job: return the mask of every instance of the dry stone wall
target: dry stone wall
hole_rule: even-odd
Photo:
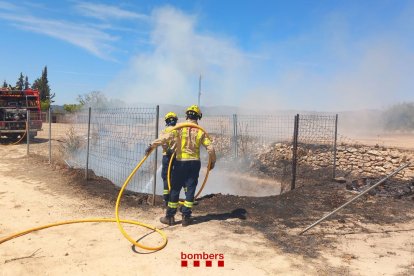
[[[414,150],[406,150],[373,146],[342,144],[337,146],[336,166],[337,176],[358,177],[372,177],[383,176],[390,173],[403,164],[407,162],[412,162],[413,164],[409,167],[397,174],[396,178],[403,180],[412,180],[414,179]],[[249,146],[248,157],[250,166],[250,170],[256,170],[269,176],[274,177],[281,174],[285,175],[291,170],[292,154],[292,147],[291,143],[276,143],[269,145],[257,143],[253,143]],[[317,172],[318,170],[332,168],[333,164],[333,145],[298,144],[298,166],[299,172],[302,172],[304,177],[308,174],[312,176],[312,171]],[[218,150],[218,155],[227,159],[232,159],[231,143],[230,138],[214,136],[213,143]]]
[[[414,151],[396,149],[394,148],[383,148],[364,146],[359,146],[339,145],[337,152],[337,169],[355,175],[363,177],[374,177],[380,175],[385,175],[390,173],[406,162],[414,162]],[[414,178],[414,163],[412,165],[399,173],[396,177],[405,180],[410,180]]]

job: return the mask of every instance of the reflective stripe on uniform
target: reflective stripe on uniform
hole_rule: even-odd
[[[174,209],[178,208],[179,203],[177,202],[168,202],[168,207],[170,208],[174,208]]]
[[[193,202],[185,201],[184,204],[184,206],[188,208],[192,208],[193,206]]]
[[[169,190],[168,189],[164,189],[163,192],[164,195],[169,194]]]
[[[187,187],[184,187],[184,191],[187,192]]]

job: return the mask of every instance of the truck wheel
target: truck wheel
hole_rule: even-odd
[[[30,133],[29,138],[30,136],[30,140],[34,139],[37,135],[37,132],[33,133]]]

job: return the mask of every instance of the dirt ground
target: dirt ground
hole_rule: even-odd
[[[360,144],[373,146],[377,145],[381,147],[392,147],[404,149],[414,149],[414,133],[402,133],[398,134],[392,133],[373,133],[369,134],[363,134],[365,135],[357,134],[347,136],[343,136],[339,135],[339,142],[353,143],[354,142]]]
[[[121,202],[121,218],[141,221],[163,229],[168,236],[168,245],[162,250],[155,253],[133,248],[119,231],[115,223],[88,223],[60,226],[32,233],[0,244],[0,275],[178,275],[285,275],[414,275],[414,200],[366,196],[300,237],[298,233],[311,223],[343,203],[355,194],[345,189],[342,183],[322,183],[316,186],[306,186],[279,196],[263,197],[241,197],[217,194],[202,197],[194,211],[195,220],[193,225],[184,228],[179,224],[165,228],[158,220],[165,213],[157,197],[157,207],[147,204],[151,199],[143,195],[127,194]],[[59,221],[97,217],[113,217],[118,189],[108,181],[95,177],[89,182],[83,181],[83,172],[69,169],[62,165],[50,165],[39,156],[26,157],[26,145],[0,146],[0,238],[22,230]],[[199,267],[181,267],[181,254],[204,253],[211,254],[224,254],[224,267],[218,267],[215,261],[210,268],[201,263]],[[150,230],[135,226],[124,226],[131,236],[148,245],[158,245],[162,239]]]

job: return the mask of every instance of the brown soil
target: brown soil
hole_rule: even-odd
[[[345,184],[327,182],[319,185],[305,186],[279,196],[263,197],[243,197],[219,194],[204,196],[195,208],[194,224],[184,229],[179,225],[165,228],[170,241],[164,250],[151,254],[134,253],[114,225],[108,226],[91,225],[65,226],[27,235],[0,245],[0,263],[3,275],[20,275],[24,274],[43,275],[72,275],[76,274],[101,275],[125,274],[154,275],[164,274],[235,275],[254,273],[258,275],[293,274],[301,275],[364,274],[386,274],[413,275],[414,268],[414,200],[372,196],[366,196],[300,237],[298,233],[305,227],[340,205],[356,194],[345,189]],[[0,233],[1,237],[20,230],[61,220],[99,216],[111,217],[119,189],[107,180],[95,176],[89,181],[85,181],[83,171],[69,169],[63,164],[48,165],[46,160],[39,156],[25,157],[25,145],[0,147],[1,158],[0,163],[0,207],[2,211],[0,217]],[[127,193],[122,200],[123,217],[134,217],[162,228],[157,220],[163,213],[160,197],[156,198],[156,206],[150,206],[151,196]],[[180,268],[180,252],[195,253],[224,253],[226,263],[225,268]],[[134,237],[146,236],[149,232],[127,227]],[[151,235],[144,243],[158,243],[159,237]]]

